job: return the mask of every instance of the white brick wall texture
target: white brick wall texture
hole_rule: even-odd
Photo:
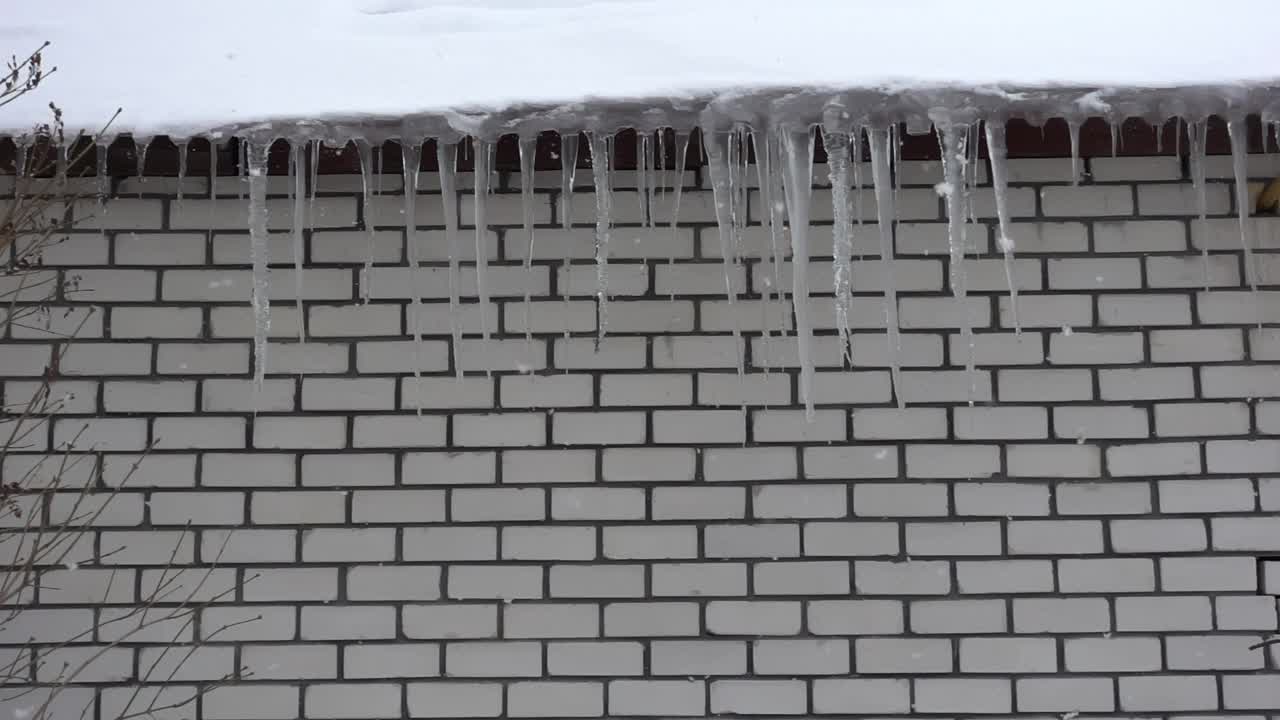
[[[218,720],[495,717],[972,716],[1257,717],[1280,710],[1280,652],[1250,648],[1277,631],[1280,555],[1280,328],[1257,325],[1238,246],[1228,169],[1211,173],[1208,221],[1199,223],[1185,172],[1169,158],[1098,158],[1074,187],[1067,158],[1012,162],[1022,333],[1016,336],[984,198],[968,264],[977,368],[971,377],[949,288],[942,215],[930,163],[907,164],[897,247],[906,410],[890,396],[873,226],[856,227],[853,367],[842,367],[830,318],[829,220],[815,225],[816,421],[806,425],[799,404],[795,341],[761,333],[790,324],[790,306],[761,304],[772,269],[752,255],[732,277],[743,296],[729,313],[706,179],[686,174],[685,222],[673,232],[635,226],[633,193],[619,197],[609,335],[596,350],[591,217],[561,231],[555,172],[539,180],[534,272],[524,273],[517,179],[504,176],[490,208],[490,307],[475,303],[472,263],[464,264],[464,379],[453,377],[438,197],[423,192],[425,343],[416,360],[406,329],[409,290],[397,196],[362,207],[357,183],[324,178],[300,307],[295,304],[287,232],[273,239],[273,334],[268,382],[254,395],[245,203],[230,180],[213,204],[201,179],[188,179],[185,201],[161,194],[125,198],[44,257],[50,272],[80,279],[49,322],[91,312],[57,387],[73,394],[50,433],[4,459],[7,475],[76,434],[104,484],[115,485],[150,443],[155,447],[98,525],[80,569],[48,568],[19,621],[0,628],[0,646],[43,648],[83,631],[76,643],[45,654],[42,673],[95,651],[113,636],[104,622],[137,601],[179,538],[178,564],[206,569],[222,548],[218,574],[234,592],[208,608],[182,638],[208,641],[165,693],[229,675],[229,681],[172,717]],[[97,658],[74,691],[105,720],[162,647],[144,637]],[[6,401],[28,398],[58,336],[24,327],[0,343],[0,379]],[[1280,217],[1251,219],[1264,286],[1277,283]],[[379,223],[373,301],[360,305],[365,221]],[[289,202],[272,199],[272,229],[288,230]],[[1270,324],[1280,317],[1280,298],[1272,291],[1259,299]],[[480,342],[480,312],[487,314],[496,339]],[[814,196],[817,217],[830,217],[825,189]],[[304,352],[294,338],[300,322],[310,335]],[[755,207],[747,245],[761,237]]]

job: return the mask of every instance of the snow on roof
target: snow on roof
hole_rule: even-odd
[[[894,116],[942,105],[972,105],[989,113],[1002,106],[1033,113],[1076,107],[1085,112],[1163,113],[1273,110],[1280,93],[1280,58],[1275,51],[1274,6],[1261,0],[1212,3],[1190,0],[1161,2],[987,0],[976,5],[932,0],[901,2],[838,0],[220,0],[216,3],[164,0],[48,0],[12,4],[0,18],[6,53],[25,54],[47,39],[46,64],[59,67],[42,90],[0,111],[0,130],[19,133],[48,118],[47,101],[63,106],[70,127],[93,129],[122,107],[114,131],[181,136],[236,133],[260,125],[342,121],[354,126],[399,126],[407,117],[417,119],[428,134],[614,124],[655,124],[692,120],[709,104],[725,106],[729,115],[756,115],[806,92],[869,91],[850,101],[861,114]],[[805,113],[825,107],[808,101]]]

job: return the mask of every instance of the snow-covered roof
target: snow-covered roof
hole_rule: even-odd
[[[1280,59],[1275,50],[1274,3],[1255,1],[1130,3],[1101,0],[1058,2],[999,0],[968,4],[937,0],[898,2],[847,0],[219,0],[215,3],[167,0],[48,0],[11,3],[0,16],[5,51],[21,55],[48,39],[47,64],[59,67],[44,89],[0,112],[0,131],[20,132],[46,119],[49,99],[64,107],[70,127],[94,128],[122,107],[114,130],[142,135],[229,135],[267,122],[293,128],[322,121],[333,134],[335,126],[399,128],[406,119],[423,134],[478,133],[631,125],[692,124],[710,106],[726,120],[799,117],[815,121],[832,105],[855,119],[906,119],[934,108],[981,113],[1144,115],[1273,111],[1280,89]]]

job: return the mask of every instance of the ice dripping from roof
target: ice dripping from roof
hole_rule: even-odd
[[[708,131],[703,134],[709,159],[708,170],[712,188],[721,257],[722,272],[730,315],[734,315],[736,292],[733,284],[734,258],[733,247],[735,242],[734,237],[738,230],[734,212],[745,212],[745,208],[736,208],[738,188],[733,170],[732,147],[739,139],[728,133]],[[744,366],[739,325],[734,321],[732,329],[736,358],[736,364],[739,381],[744,377]]]
[[[605,133],[592,133],[590,137],[592,172],[596,205],[595,247],[597,320],[596,348],[607,334],[608,322],[608,259],[611,236],[613,195],[612,188],[612,135]]]
[[[891,134],[888,128],[873,128],[868,131],[869,147],[872,165],[872,176],[877,209],[877,221],[880,243],[880,261],[884,283],[884,304],[892,391],[900,408],[905,406],[901,377],[900,361],[901,347],[899,330],[894,257],[894,231],[895,205],[889,161],[891,156]]]
[[[534,202],[534,161],[536,153],[537,136],[519,138],[518,145],[520,168],[521,211],[522,225],[526,238],[526,245],[523,265],[526,277],[526,283],[523,296],[525,334],[526,345],[532,346],[532,317],[531,284],[527,283],[532,273],[532,263],[535,247],[534,215],[535,211]]]
[[[561,204],[560,216],[562,229],[568,231],[572,226],[573,205],[572,198],[576,176],[579,141],[578,133],[566,133],[561,136],[561,150],[560,154],[561,166],[560,200]],[[570,315],[572,290],[572,252],[571,243],[565,242],[565,246],[562,265],[561,293],[563,301],[563,309],[566,317]],[[570,331],[567,322],[563,334],[568,338]]]
[[[474,195],[473,199],[475,234],[475,266],[477,294],[480,307],[480,318],[482,351],[487,348],[490,332],[488,310],[489,305],[487,236],[488,230],[487,207],[491,180],[490,169],[492,165],[494,153],[494,142],[473,139],[475,152],[473,178]]]
[[[936,124],[941,144],[941,159],[946,186],[945,201],[948,223],[949,271],[949,283],[961,317],[961,338],[966,350],[966,377],[970,380],[969,401],[972,406],[975,388],[974,369],[975,344],[972,325],[967,299],[967,275],[965,266],[966,232],[966,219],[962,204],[966,188],[967,145],[969,134],[968,127],[955,125],[949,117],[939,118]]]
[[[800,366],[800,396],[805,408],[806,421],[811,421],[814,416],[814,398],[812,392],[814,365],[812,354],[812,330],[809,315],[809,294],[807,268],[809,254],[808,237],[812,188],[813,134],[808,127],[782,129],[783,184],[791,237],[792,259],[792,300],[794,308],[795,328]]]
[[[1206,227],[1207,203],[1206,168],[1207,122],[1202,120],[1191,122],[1188,129],[1189,141],[1189,168],[1195,194],[1199,227],[1202,232]],[[1210,290],[1211,280],[1210,259],[1208,249],[1209,243],[1202,243],[1202,260],[1206,293]]]
[[[187,173],[188,151],[188,141],[185,139],[180,139],[176,141],[178,153],[177,190],[176,199],[179,206],[183,203],[184,190],[183,186]]]
[[[985,127],[985,135],[990,163],[991,177],[998,221],[997,244],[1003,255],[1006,279],[1009,293],[1011,318],[1017,335],[1021,334],[1017,303],[1017,289],[1014,278],[1014,256],[1015,242],[1011,232],[1011,225],[1008,207],[1008,188],[1006,131],[1003,122],[986,122]]]
[[[850,338],[850,312],[852,304],[851,276],[852,236],[852,218],[850,202],[850,144],[848,135],[840,132],[823,132],[823,142],[828,162],[828,177],[832,188],[833,224],[832,260],[835,325],[840,339],[841,362],[847,360],[852,365],[852,348]]]
[[[251,303],[254,322],[254,379],[255,391],[259,399],[264,382],[267,363],[267,340],[270,329],[267,211],[266,203],[267,181],[267,161],[270,148],[270,140],[266,140],[248,151],[248,143],[242,143],[249,161],[246,165],[249,187],[248,220],[250,235],[250,249],[252,269],[252,284]]]
[[[456,173],[458,145],[439,139],[436,142],[438,174],[445,227],[448,258],[449,323],[451,336],[452,361],[456,377],[461,378],[463,373],[461,358],[462,326],[460,303],[460,246],[458,224],[458,202],[456,184]]]
[[[362,301],[367,304],[373,297],[373,270],[376,247],[376,234],[372,217],[372,154],[370,145],[367,140],[361,138],[354,141],[356,149],[361,178],[361,190],[362,194],[361,217],[366,234],[365,262],[361,270],[360,284]]]
[[[421,288],[419,284],[420,248],[417,228],[416,201],[422,145],[413,141],[402,142],[403,208],[405,244],[408,267],[408,282],[410,289],[410,305],[408,318],[413,344],[414,406],[420,416],[422,411],[423,399],[421,392],[422,346]]]
[[[293,256],[295,301],[297,305],[298,339],[300,344],[305,343],[305,317],[303,303],[303,276],[305,239],[303,230],[306,195],[306,176],[305,145],[293,141],[290,148],[290,160],[288,168],[290,189],[292,194],[291,247]]]
[[[1250,223],[1249,219],[1250,209],[1247,168],[1248,137],[1243,117],[1235,116],[1228,119],[1227,126],[1231,147],[1233,173],[1235,189],[1235,200],[1244,265],[1245,277],[1250,287],[1255,304],[1256,316],[1258,327],[1262,328],[1263,312],[1261,297],[1258,292],[1256,269],[1249,235]]]

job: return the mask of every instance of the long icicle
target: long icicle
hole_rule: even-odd
[[[884,300],[890,372],[893,392],[899,408],[905,408],[905,400],[902,387],[900,357],[901,350],[896,288],[894,250],[894,219],[896,215],[889,161],[892,154],[890,132],[888,128],[879,129],[868,128],[868,137],[880,243],[880,261],[884,286]]]
[[[955,125],[945,120],[938,128],[942,147],[941,154],[944,177],[944,187],[948,221],[949,269],[949,283],[962,316],[961,337],[967,348],[966,363],[966,376],[970,382],[969,405],[973,405],[976,386],[974,363],[975,350],[972,323],[967,305],[967,275],[964,267],[966,238],[966,226],[963,205],[965,174],[967,127]]]
[[[304,215],[306,196],[306,175],[305,146],[301,141],[295,140],[290,143],[291,157],[289,166],[290,182],[293,197],[291,225],[292,252],[293,256],[295,301],[298,315],[298,339],[300,344],[305,343],[303,293],[303,273],[305,245],[304,232]]]
[[[247,140],[240,143],[247,159],[246,167],[249,189],[248,216],[252,270],[252,289],[251,304],[254,320],[254,363],[255,414],[264,383],[267,364],[267,340],[270,330],[269,271],[267,216],[266,200],[268,176],[268,157],[271,145],[271,140],[265,140],[260,147],[249,149]]]
[[[780,303],[783,297],[781,276],[784,257],[785,197],[782,189],[781,146],[777,131],[767,131],[762,133],[764,137],[764,153],[758,157],[757,172],[762,201],[767,213],[769,229],[768,238],[770,245],[771,285],[775,299]],[[785,326],[779,328],[780,335],[785,334]]]
[[[1010,312],[1016,335],[1022,335],[1018,314],[1017,297],[1018,292],[1014,277],[1014,258],[1015,242],[1010,230],[1011,226],[1008,208],[1007,152],[1006,129],[1003,120],[988,120],[985,125],[985,134],[991,168],[991,174],[999,228],[997,243],[1004,257],[1004,266],[1009,293],[1010,305]]]
[[[414,379],[414,404],[419,417],[422,412],[423,401],[421,390],[422,344],[421,313],[421,289],[419,283],[420,256],[416,212],[416,200],[419,170],[421,162],[421,145],[411,140],[407,133],[401,140],[403,187],[403,207],[406,255],[409,267],[410,309],[408,316],[414,347],[413,371]]]
[[[531,347],[532,335],[532,315],[531,286],[532,264],[535,246],[534,213],[534,181],[537,135],[520,139],[518,144],[520,167],[520,177],[522,212],[522,222],[527,242],[524,261],[525,288],[524,293],[524,317],[526,345]]]
[[[1263,317],[1261,298],[1258,292],[1256,270],[1249,234],[1249,222],[1248,218],[1250,214],[1247,165],[1248,145],[1247,129],[1243,117],[1237,116],[1228,119],[1228,133],[1231,144],[1232,159],[1236,202],[1244,264],[1245,275],[1255,302],[1257,326],[1261,329]]]
[[[1202,234],[1206,231],[1207,203],[1206,170],[1207,119],[1189,123],[1189,164],[1193,187],[1195,191],[1200,230]],[[1210,256],[1207,243],[1202,241],[1202,262],[1206,292],[1210,290],[1211,282]]]
[[[611,136],[606,133],[597,132],[590,135],[593,179],[597,213],[596,223],[595,244],[597,322],[596,349],[607,333],[608,273],[608,259],[612,219],[611,154]]]
[[[218,148],[216,140],[209,139],[210,153],[209,178],[209,209],[208,228],[214,227],[213,220],[216,216],[216,210],[218,191],[217,185],[218,175]],[[207,234],[206,251],[211,254],[214,233],[211,228]]]
[[[849,316],[852,304],[851,285],[852,225],[849,184],[850,180],[849,137],[843,132],[823,132],[823,142],[828,161],[828,177],[832,190],[831,198],[834,222],[833,226],[832,261],[835,322],[840,341],[840,359],[842,363],[847,359],[852,365],[852,351]]]
[[[575,132],[561,134],[561,224],[563,229],[567,231],[572,228],[573,195],[576,176],[579,142],[579,135]],[[565,318],[569,318],[572,292],[571,284],[572,272],[572,239],[566,231],[562,267],[563,277],[561,290]],[[570,325],[566,322],[564,333],[566,339],[570,334]]]
[[[316,226],[315,206],[319,188],[319,173],[320,157],[323,141],[316,140],[309,143],[309,183],[308,216],[308,228],[314,232]]]
[[[792,257],[792,295],[800,369],[800,394],[805,406],[806,423],[814,419],[814,402],[812,386],[814,368],[811,351],[812,335],[808,304],[809,295],[807,269],[809,257],[808,237],[812,188],[813,136],[808,127],[783,130],[783,153],[785,160],[783,183],[791,235]]]
[[[365,259],[361,274],[360,283],[362,300],[366,305],[373,297],[373,272],[375,253],[376,232],[372,217],[372,154],[369,142],[364,138],[354,140],[360,166],[362,197],[361,215],[367,237]]]
[[[712,188],[722,261],[722,270],[730,316],[734,318],[732,333],[737,354],[737,370],[740,383],[745,376],[744,355],[741,346],[741,336],[735,313],[736,293],[733,286],[734,255],[733,250],[736,220],[734,216],[734,196],[737,190],[732,177],[730,154],[732,155],[730,143],[737,141],[728,134],[704,128],[702,134],[709,158],[708,167]]]
[[[766,376],[770,371],[772,352],[772,329],[770,325],[770,314],[773,283],[764,272],[765,263],[770,261],[770,239],[768,231],[759,234],[760,240],[758,264],[762,273],[761,287],[758,291],[760,298],[760,319],[762,335],[762,357],[758,360]],[[765,182],[764,171],[766,150],[765,143],[762,139],[766,133],[753,129],[747,129],[747,139],[756,160],[755,174],[762,204],[764,203]],[[762,230],[770,230],[770,216],[766,208],[760,219]],[[746,183],[744,167],[744,184]]]
[[[487,349],[490,332],[488,315],[489,297],[487,278],[488,257],[487,248],[487,203],[491,179],[490,172],[494,150],[494,143],[473,137],[473,145],[475,149],[474,170],[473,174],[475,242],[475,265],[477,294],[480,307],[481,341],[482,350]]]
[[[96,148],[96,186],[99,216],[104,212],[111,190],[111,181],[108,171],[108,148],[107,144],[97,143]],[[20,149],[18,157],[15,159],[16,177],[21,180],[25,171],[21,165],[25,165],[25,151]],[[14,193],[21,199],[21,188],[17,188]],[[22,184],[18,182],[15,186]]]
[[[460,248],[456,177],[457,157],[460,146],[436,139],[438,173],[448,253],[449,324],[451,333],[452,359],[456,377],[460,380],[463,376],[461,360],[462,324],[460,314]]]
[[[146,141],[135,140],[136,167],[138,187],[137,196],[142,197],[145,191],[144,183],[145,175],[146,158],[149,145]]]
[[[670,228],[672,239],[672,249],[668,259],[668,266],[674,266],[677,243],[679,218],[683,187],[683,179],[691,137],[691,133],[681,133],[673,129],[675,148],[675,156],[672,207],[670,222]],[[674,290],[670,296],[674,299]]]

